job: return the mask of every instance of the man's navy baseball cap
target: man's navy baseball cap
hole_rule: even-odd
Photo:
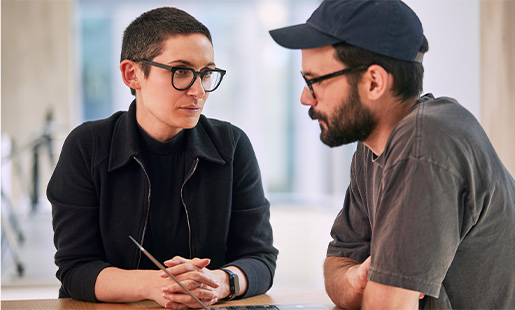
[[[416,62],[422,62],[423,54],[418,52],[424,41],[423,29],[420,21],[416,14],[405,4],[399,0],[325,0],[314,12],[305,24],[301,24],[277,29],[269,31],[272,37],[280,46],[292,49],[307,49],[321,47],[343,42],[353,45],[378,54],[391,57],[400,60]]]

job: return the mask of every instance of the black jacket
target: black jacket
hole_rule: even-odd
[[[151,192],[151,187],[140,152],[135,112],[136,108],[134,101],[127,112],[118,112],[106,119],[84,123],[73,130],[66,139],[57,165],[48,185],[47,196],[52,205],[54,241],[56,247],[55,262],[58,267],[56,276],[62,283],[59,296],[95,302],[94,286],[97,276],[102,269],[111,266],[127,269],[137,269],[141,258],[141,251],[129,240],[130,235],[141,242],[145,232]],[[248,280],[248,288],[245,297],[263,293],[271,288],[278,251],[273,247],[272,229],[269,220],[269,203],[264,195],[258,163],[249,140],[243,131],[229,123],[202,117],[194,128],[186,130],[186,168],[191,167],[185,177],[180,195],[189,220],[191,257],[211,258],[211,263],[207,268],[214,269],[230,264],[239,267],[245,274]]]

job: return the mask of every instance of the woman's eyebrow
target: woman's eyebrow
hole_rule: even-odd
[[[185,60],[175,60],[168,63],[171,64],[178,64],[176,63],[182,64],[189,67],[194,67],[194,64],[189,61]],[[207,67],[211,66],[216,67],[216,66],[213,62],[209,62],[205,67]]]

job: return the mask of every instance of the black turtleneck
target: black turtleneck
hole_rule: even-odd
[[[177,255],[187,258],[189,257],[189,233],[186,212],[182,203],[180,193],[185,171],[184,157],[186,146],[185,134],[182,130],[174,139],[165,143],[155,140],[139,127],[140,138],[144,163],[150,179],[151,188],[149,221],[146,230],[144,242],[144,247],[155,256],[158,261],[163,262]],[[154,269],[158,268],[145,256],[140,263],[140,269]]]

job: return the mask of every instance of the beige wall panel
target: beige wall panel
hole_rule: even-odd
[[[70,124],[75,123],[71,116],[76,114],[74,99],[75,80],[72,76],[74,63],[72,18],[73,14],[73,1],[65,0],[40,1],[29,0],[1,0],[1,44],[2,48],[1,59],[2,66],[1,75],[1,132],[9,134],[19,146],[27,146],[41,135],[47,111],[52,110],[60,131],[55,133],[59,140],[56,144],[56,151],[58,154],[63,133],[69,131]],[[41,152],[41,168],[40,191],[43,196],[47,181],[52,170],[45,152]],[[18,159],[26,179],[25,183],[30,182],[30,174],[32,163],[32,156],[29,149],[22,152]],[[25,186],[13,174],[12,190],[14,194]]]
[[[481,122],[503,162],[513,176],[515,176],[515,0],[486,0],[480,2],[481,20]]]

